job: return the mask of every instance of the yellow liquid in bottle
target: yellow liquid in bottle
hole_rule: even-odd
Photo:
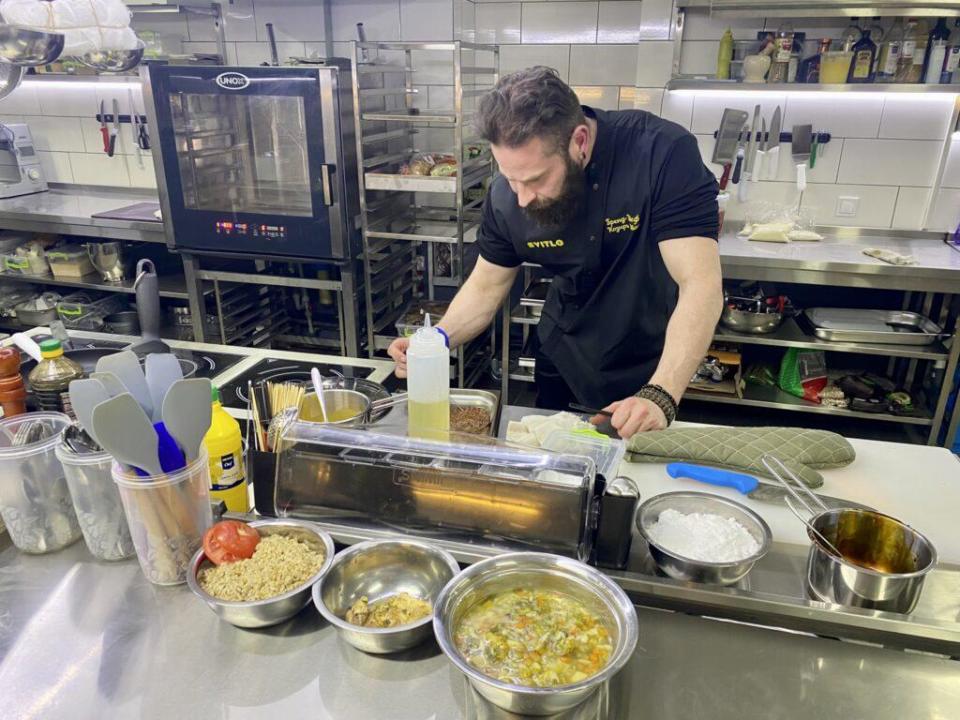
[[[447,440],[449,431],[449,400],[425,403],[408,401],[408,436],[442,440]]]

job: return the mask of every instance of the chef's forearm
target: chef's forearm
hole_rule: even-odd
[[[696,283],[688,287],[681,286],[677,305],[669,321],[666,333],[664,349],[656,370],[649,382],[662,386],[679,402],[691,379],[710,346],[723,305],[722,289],[719,283]]]
[[[494,265],[480,258],[472,273],[451,302],[449,309],[438,324],[448,335],[451,349],[467,343],[488,328],[512,286],[517,274],[517,268],[505,268]]]

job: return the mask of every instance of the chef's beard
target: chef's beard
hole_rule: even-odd
[[[564,228],[580,210],[582,205],[585,192],[585,170],[566,155],[565,175],[560,194],[556,198],[545,200],[535,200],[524,208],[524,212],[540,226],[546,228]]]

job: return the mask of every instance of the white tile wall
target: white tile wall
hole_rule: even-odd
[[[253,41],[257,39],[257,30],[258,24],[255,15],[253,0],[231,0],[226,3],[221,3],[221,8],[223,15],[224,33],[226,41]],[[215,31],[209,19],[203,16],[187,15],[188,27],[191,40],[215,40]]]
[[[255,66],[271,60],[269,42],[237,42],[235,46],[235,61],[238,66]],[[281,64],[291,57],[306,55],[304,42],[277,41],[277,53]]]
[[[924,215],[930,192],[929,188],[900,187],[892,223],[893,229],[902,229],[913,230],[922,227]]]
[[[948,133],[954,98],[950,95],[926,97],[918,96],[900,96],[888,95],[885,99],[878,137],[896,139],[943,140]]]
[[[156,188],[156,179],[153,160],[148,154],[142,157],[134,155],[127,155],[125,159],[131,186],[145,188]]]
[[[631,86],[624,86],[620,88],[620,109],[642,109],[660,116],[664,92],[663,90],[648,88],[638,88]]]
[[[694,75],[708,77],[715,76],[717,67],[718,42],[714,41],[684,41],[681,51],[680,66],[680,73],[686,75]]]
[[[942,180],[942,186],[949,188],[960,188],[960,134],[955,134],[952,139]]]
[[[20,83],[22,84],[9,95],[3,99],[1,108],[4,114],[30,115],[38,115],[42,114],[39,98],[37,91],[36,85],[32,83]]]
[[[816,209],[817,223],[825,225],[869,227],[874,228],[890,228],[898,193],[898,187],[887,187],[860,185],[844,185],[810,184],[804,193],[803,207]],[[837,203],[840,196],[859,197],[859,208],[855,217],[845,217],[836,215]]]
[[[571,45],[509,45],[501,47],[500,56],[501,75],[507,73],[535,65],[543,65],[554,68],[564,80],[569,80],[570,55]]]
[[[116,156],[111,158],[104,154],[75,153],[70,152],[70,161],[74,178],[74,182],[87,185],[98,185],[130,187],[130,178],[124,156]]]
[[[582,104],[606,110],[615,110],[619,109],[619,100],[620,88],[617,86],[572,86]]]
[[[44,152],[38,151],[38,157],[47,182],[70,183],[74,182],[71,164],[69,154],[64,152]]]
[[[666,40],[672,37],[673,24],[672,20],[673,14],[673,0],[643,0],[641,8],[640,40]]]
[[[64,116],[94,116],[99,112],[97,93],[92,85],[82,85],[65,81],[53,83],[36,83],[36,91],[40,106],[40,110],[38,114]],[[22,86],[9,97],[15,97],[25,86]],[[6,99],[1,107],[5,108]]]
[[[670,78],[672,71],[672,42],[666,41],[646,41],[633,46],[636,59],[637,71],[636,83],[638,87],[662,88]]]
[[[751,123],[756,104],[761,105],[761,115],[771,119],[777,105],[783,106],[786,102],[786,95],[766,93],[741,93],[733,95],[722,94],[689,96],[693,98],[693,114],[691,130],[696,134],[711,134],[718,129],[724,109],[728,107],[748,111]],[[785,131],[789,131],[790,127],[789,123],[784,122]]]
[[[308,38],[324,38],[324,27],[322,3],[311,0],[271,0],[256,3],[255,20],[256,40],[265,41],[269,39],[266,28],[266,23],[273,23],[275,37],[278,42],[287,41],[303,41]]]
[[[635,43],[639,41],[641,4],[640,0],[600,0],[599,5],[597,43]]]
[[[960,223],[960,190],[954,189],[941,189],[936,197],[927,227],[928,229],[946,232],[953,232]]]
[[[637,73],[637,45],[596,45],[592,46],[570,45],[570,84],[597,84],[624,85],[634,83]]]
[[[760,203],[771,203],[779,205],[794,206],[799,202],[799,193],[794,184],[778,182],[763,182],[749,185],[747,199],[743,204],[738,199],[737,195],[738,187],[730,185],[727,190],[730,195],[725,214],[725,219],[736,220],[744,220],[747,214]]]
[[[683,34],[684,41],[711,41],[718,42],[726,27],[730,28],[735,40],[748,40],[754,38],[758,30],[764,29],[765,25],[764,21],[745,17],[730,17],[722,15],[711,14],[708,9],[689,9],[686,13]]]
[[[363,22],[368,40],[396,40],[400,38],[400,5],[398,0],[334,0],[332,7],[332,15],[334,40],[357,40],[356,23]],[[318,8],[320,3],[314,3]],[[303,38],[312,40],[317,38]]]
[[[883,96],[836,94],[811,96],[791,94],[787,105],[783,126],[789,132],[793,125],[802,124],[813,124],[815,129],[820,128],[845,138],[877,138],[884,102]]]
[[[665,93],[662,102],[662,117],[677,123],[686,128],[690,129],[692,126],[692,121],[694,106],[694,96],[690,94],[672,93]]]
[[[453,39],[453,4],[448,0],[400,0],[400,11],[401,39],[413,41],[439,40],[444,41]]]
[[[521,42],[521,2],[516,2],[479,3],[476,8],[477,42],[484,43],[516,44]]]
[[[81,128],[81,121],[76,118],[67,118],[34,116],[28,120],[36,149],[40,151],[74,152],[84,152],[86,148]]]
[[[597,34],[598,2],[559,2],[545,1],[534,3],[524,3],[522,9],[522,43],[597,43]]]
[[[847,138],[844,142],[842,158],[838,178],[839,183],[880,185],[884,184],[926,187],[932,185],[937,167],[942,143],[935,141],[903,140],[868,140]]]

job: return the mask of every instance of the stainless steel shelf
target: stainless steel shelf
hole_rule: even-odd
[[[925,359],[942,359],[948,357],[949,351],[940,341],[926,346],[867,343],[837,342],[822,340],[805,333],[793,318],[788,318],[776,332],[764,335],[753,335],[736,332],[719,325],[714,337],[715,341],[741,344],[799,348],[877,356]]]
[[[530,306],[518,305],[511,310],[510,320],[512,323],[526,325],[535,326],[539,324],[540,320],[540,316],[532,313]]]
[[[108,283],[100,281],[96,275],[90,275],[88,280],[78,280],[57,278],[52,275],[40,276],[6,272],[0,275],[0,283],[7,281],[38,284],[95,290],[99,291],[135,294],[132,281],[126,280],[121,283]],[[181,300],[188,300],[188,295],[183,276],[160,275],[158,279],[160,297]],[[205,287],[205,294],[210,292],[210,288]]]
[[[677,9],[702,8],[721,16],[769,17],[834,17],[915,16],[935,17],[960,15],[960,2],[956,0],[871,0],[678,0]]]
[[[450,125],[456,124],[457,120],[456,114],[451,111],[445,112],[430,111],[428,112],[411,113],[391,112],[365,112],[361,114],[362,120],[396,122],[408,122],[421,123],[425,122],[442,123]]]
[[[834,416],[873,420],[923,426],[930,426],[933,422],[931,416],[910,417],[881,413],[869,413],[840,408],[835,408],[812,403],[789,394],[777,388],[747,384],[743,392],[743,398],[730,395],[716,394],[701,391],[689,390],[683,396],[683,400],[709,402],[820,414]]]
[[[748,83],[724,80],[676,78],[669,81],[666,86],[667,91],[722,91],[778,93],[791,92],[863,93],[944,94],[960,94],[960,84],[949,85],[903,84],[876,83],[872,84],[812,84],[798,83],[782,84]]]

